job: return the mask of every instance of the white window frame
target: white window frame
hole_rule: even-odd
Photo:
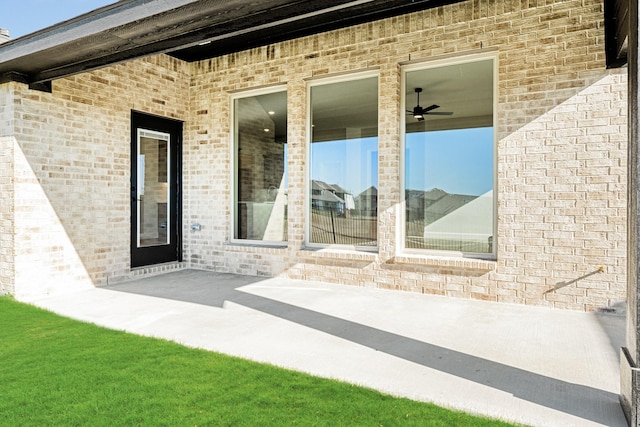
[[[141,198],[144,194],[145,186],[145,154],[138,154],[137,173],[137,195],[136,193],[137,206],[136,210],[137,216],[137,248],[150,247],[141,245]],[[171,178],[170,169],[172,155],[171,150],[171,136],[169,133],[151,130],[142,127],[137,129],[137,153],[141,153],[141,138],[147,138],[162,141],[166,141],[167,145],[166,175],[168,180]],[[167,203],[167,241],[161,244],[150,246],[160,246],[170,244],[171,223],[168,219],[170,210],[172,209],[171,203],[172,199],[170,193],[171,183],[168,182],[165,196]]]
[[[497,150],[498,146],[497,125],[498,87],[498,79],[499,71],[497,51],[476,53],[452,57],[432,59],[408,63],[401,65],[401,113],[400,122],[401,126],[400,173],[400,187],[401,199],[396,227],[397,232],[396,249],[397,253],[428,256],[470,258],[493,260],[497,258],[498,199],[497,188]],[[406,76],[408,72],[428,69],[487,60],[493,60],[493,189],[493,230],[492,253],[477,253],[442,250],[416,249],[406,247],[406,184],[405,179],[406,121],[409,116],[405,114],[406,96]]]
[[[237,130],[237,119],[234,105],[236,100],[246,98],[268,94],[285,92],[288,100],[287,86],[285,83],[276,85],[235,92],[230,92],[229,107],[230,114],[229,145],[229,153],[231,161],[230,180],[230,198],[229,207],[230,217],[229,240],[231,244],[241,245],[279,247],[285,247],[289,244],[287,240],[271,241],[267,240],[239,239],[235,238],[237,226],[237,201],[238,179],[238,157],[236,152]],[[288,164],[284,166],[288,169]],[[287,111],[287,117],[290,112]]]
[[[373,70],[358,71],[338,74],[337,75],[308,79],[306,91],[307,100],[306,127],[306,150],[305,159],[306,163],[305,180],[305,217],[304,244],[306,248],[313,249],[334,249],[344,251],[378,252],[380,242],[378,237],[376,240],[376,246],[368,246],[337,244],[327,244],[311,242],[311,173],[311,154],[312,126],[311,111],[312,107],[311,92],[312,88],[325,85],[337,83],[342,83],[376,77],[378,90],[377,97],[377,105],[378,115],[377,119],[378,127],[378,148],[379,146],[380,103],[381,97],[380,73],[377,68]],[[377,236],[379,233],[379,224],[378,219],[376,221]],[[380,159],[378,154],[378,172]],[[380,217],[378,209],[376,218]]]

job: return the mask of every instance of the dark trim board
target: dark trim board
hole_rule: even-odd
[[[630,25],[629,16],[629,0],[604,0],[605,29],[605,39],[606,61],[608,68],[617,68],[625,65],[627,61]]]

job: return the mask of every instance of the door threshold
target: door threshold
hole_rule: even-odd
[[[174,261],[175,262],[170,262],[139,267],[131,268],[130,273],[130,277],[131,279],[161,274],[174,271],[181,270],[187,268],[186,262]]]

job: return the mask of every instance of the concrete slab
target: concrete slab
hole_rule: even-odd
[[[366,386],[396,395],[535,426],[627,426],[618,402],[619,386],[619,349],[624,343],[625,318],[619,315],[562,311],[543,308],[465,300],[390,291],[273,278],[267,279],[193,270],[182,271],[30,302],[63,315],[115,329],[173,340],[189,346],[207,349]]]

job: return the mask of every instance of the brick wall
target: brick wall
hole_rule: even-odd
[[[605,70],[602,1],[497,2],[471,1],[272,45],[197,63],[193,68],[190,106],[197,112],[187,128],[186,199],[190,221],[203,223],[203,232],[187,235],[188,260],[192,266],[246,274],[272,275],[489,300],[542,305],[591,311],[611,306],[625,297],[626,159],[626,71]],[[498,204],[497,261],[399,254],[397,217],[401,210],[400,163],[401,63],[494,50],[498,55],[497,180]],[[308,79],[377,67],[380,76],[379,197],[378,252],[374,254],[330,249],[318,251],[304,249],[307,166],[306,90]],[[229,217],[231,164],[229,145],[230,93],[275,84],[287,84],[288,96],[289,204],[288,245],[286,249],[229,245],[231,221]]]
[[[602,0],[577,0],[534,2],[474,0],[188,64],[161,55],[55,81],[52,94],[31,91],[17,82],[0,86],[1,107],[0,123],[13,122],[11,134],[0,136],[0,165],[13,164],[0,170],[0,186],[6,185],[7,176],[15,176],[14,197],[2,191],[0,227],[0,292],[36,295],[80,288],[138,275],[129,269],[129,208],[130,109],[185,120],[183,183],[184,266],[245,274],[288,277],[471,298],[587,310],[610,307],[625,296],[626,174],[626,70],[605,70]],[[472,52],[496,52],[499,63],[497,121],[497,261],[399,253],[398,217],[402,210],[400,182],[402,63],[463,55]],[[304,247],[307,210],[307,85],[312,78],[376,68],[379,74],[379,121],[378,252],[372,253],[336,249],[308,250]],[[268,247],[231,244],[231,96],[236,92],[276,84],[286,85],[288,96],[288,246]],[[191,223],[202,223],[201,232],[190,232]]]
[[[0,86],[0,294],[15,293],[14,274],[14,222],[13,163],[13,157],[15,142],[12,131],[14,123],[13,117],[14,91],[13,85],[8,84]]]
[[[15,150],[12,154],[15,178],[14,264],[15,294],[22,298],[30,298],[45,294],[61,293],[107,283],[108,279],[124,278],[130,275],[129,253],[130,209],[130,115],[132,109],[183,120],[187,118],[188,73],[185,64],[164,55],[54,81],[52,94],[30,90],[23,84],[10,84],[15,90],[13,141]]]

